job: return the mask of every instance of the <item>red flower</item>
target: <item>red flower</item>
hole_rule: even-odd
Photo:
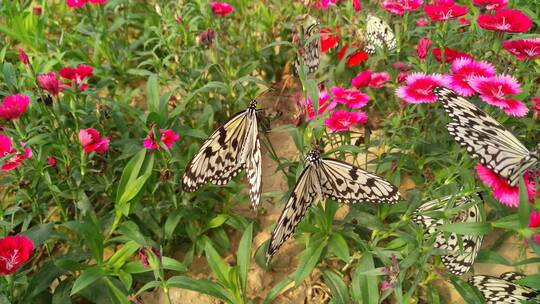
[[[367,70],[357,74],[357,76],[352,79],[352,81],[351,85],[358,89],[363,88],[368,86],[371,80],[371,76],[372,74],[370,70]]]
[[[472,55],[452,49],[445,47],[444,52],[444,62],[451,62],[456,59],[459,58],[464,57],[474,59]],[[441,50],[440,48],[434,48],[432,51],[433,54],[437,60],[437,61],[441,62],[442,61]]]
[[[175,142],[179,140],[179,135],[170,129],[164,130],[166,129],[160,129],[160,133],[162,134],[161,141],[167,148],[171,148],[174,143]]]
[[[497,11],[494,15],[484,14],[479,15],[477,21],[480,27],[485,29],[503,32],[525,32],[529,31],[533,27],[533,23],[530,17],[519,10],[509,9],[502,9]]]
[[[539,228],[540,226],[540,212],[536,211],[532,211],[530,214],[528,228]],[[538,233],[534,233],[536,234],[533,234],[532,238],[536,243],[540,244],[540,234]]]
[[[331,49],[338,45],[339,40],[339,36],[335,35],[331,35],[332,31],[332,29],[328,28],[326,29],[321,29],[320,32],[322,36],[320,37],[321,43],[321,50],[322,52],[326,52]]]
[[[14,236],[8,236],[0,240],[0,275],[6,275],[14,273],[18,269],[28,260],[32,251],[34,246],[32,241],[25,236],[19,235]]]
[[[50,156],[47,158],[47,162],[49,166],[54,167],[57,165],[57,161],[55,157],[54,156]]]
[[[429,22],[428,19],[427,19],[423,17],[419,17],[416,21],[416,25],[420,27],[427,26]]]
[[[357,50],[348,56],[347,62],[347,66],[349,67],[353,67],[363,62],[368,59],[368,54],[366,51],[362,50]],[[341,60],[343,59],[349,46],[350,45],[345,45],[340,51],[338,54],[338,59]],[[357,43],[353,43],[352,46],[356,46],[359,44]]]
[[[531,100],[533,107],[536,116],[540,116],[540,97],[532,97]]]
[[[473,0],[473,4],[477,6],[484,7],[488,10],[497,10],[506,7],[508,4],[508,0]]]
[[[201,33],[200,36],[200,42],[206,46],[208,48],[210,48],[212,45],[215,39],[216,33],[215,35],[215,31],[211,28],[208,28],[207,31]]]
[[[94,151],[100,154],[104,154],[107,150],[109,146],[109,137],[100,137],[98,130],[91,128],[86,129],[81,129],[79,133],[79,140],[82,146],[83,146],[83,150],[87,153]]]
[[[47,73],[41,74],[37,76],[37,79],[39,84],[41,88],[47,91],[51,94],[56,96],[59,92],[64,90],[63,83],[57,78],[55,73],[53,72],[49,72]]]
[[[62,77],[73,81],[82,92],[89,86],[83,83],[84,79],[92,76],[93,72],[93,68],[87,65],[81,64],[76,67],[77,68],[66,67],[59,69],[59,73]],[[66,82],[66,85],[72,86],[72,82]]]
[[[467,6],[464,6],[453,3],[453,1],[439,1],[439,4],[429,4],[424,7],[424,11],[429,18],[433,21],[445,21],[459,17],[463,16],[463,15],[467,14],[468,10]]]
[[[540,38],[532,38],[530,39],[525,39],[508,41],[504,41],[502,44],[505,49],[513,55],[519,60],[532,59],[540,58]]]
[[[19,118],[26,110],[29,104],[30,100],[29,96],[22,95],[16,94],[18,95],[12,95],[5,97],[5,98],[0,106],[0,117],[6,119],[11,120]]]
[[[386,72],[381,72],[377,73],[373,73],[370,80],[369,87],[374,88],[383,88],[385,84],[391,80],[390,75]]]
[[[430,39],[428,38],[421,38],[418,43],[417,48],[417,53],[419,58],[423,61],[424,61],[427,54],[432,43]]]
[[[234,8],[227,3],[223,2],[210,2],[210,4],[212,7],[213,14],[214,13],[218,15],[225,16],[233,12],[234,10]]]
[[[360,12],[362,7],[361,4],[360,0],[352,0],[352,4],[354,9],[356,12]]]
[[[9,171],[14,169],[20,166],[23,161],[32,157],[32,151],[29,147],[24,148],[24,153],[17,153],[17,150],[13,148],[13,144],[11,138],[4,135],[0,134],[0,157],[5,157],[10,154],[15,154],[8,159],[4,163],[0,168],[1,171]]]
[[[39,16],[43,15],[42,14],[42,7],[38,6],[34,6],[36,7],[33,7],[33,11],[34,15]]]
[[[20,60],[23,64],[28,65],[29,63],[29,59],[27,55],[22,48],[19,48],[18,51],[18,55]]]
[[[381,3],[381,7],[386,10],[390,13],[392,14],[396,14],[402,16],[405,12],[409,12],[413,11],[417,9],[423,4],[423,0],[386,0],[382,2]]]
[[[462,17],[463,18],[458,18],[458,22],[461,24],[466,25],[470,25],[471,23],[471,21],[467,19]]]

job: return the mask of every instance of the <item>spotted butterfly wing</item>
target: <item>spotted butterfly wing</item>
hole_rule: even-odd
[[[523,303],[523,301],[532,300],[536,299],[538,303],[537,297],[540,295],[540,292],[531,288],[514,283],[513,281],[520,277],[524,277],[521,274],[512,272],[513,273],[504,273],[499,278],[487,275],[476,275],[471,277],[468,282],[478,289],[486,301],[487,304],[506,304],[504,303],[512,304]]]
[[[304,45],[299,49],[301,56],[297,57],[293,64],[294,71],[295,75],[299,76],[299,70],[302,63],[306,66],[307,71],[307,75],[313,74],[318,70],[320,63],[320,38],[315,36],[316,35],[320,34],[320,22],[315,17],[307,16],[305,21],[302,26],[302,30]]]
[[[282,245],[294,232],[298,224],[304,216],[310,205],[317,196],[321,199],[331,199],[342,202],[351,203],[361,202],[386,203],[397,203],[400,199],[397,187],[380,177],[348,164],[337,160],[327,158],[321,159],[318,150],[310,150],[306,157],[306,167],[299,178],[282,212],[272,235],[266,255],[268,262]]]
[[[467,151],[473,158],[478,159],[480,163],[504,178],[508,181],[511,186],[515,186],[524,172],[528,170],[537,170],[540,166],[540,146],[531,152],[509,131],[493,118],[470,102],[459,96],[452,90],[442,87],[436,87],[434,92],[438,99],[442,104],[444,109],[448,114],[451,120],[447,127],[449,132],[461,146],[465,147]]]
[[[386,48],[390,51],[395,50],[397,44],[394,33],[388,24],[381,19],[373,15],[368,15],[366,23],[366,30],[365,34],[367,39],[367,43],[365,47],[365,51],[371,54],[375,53],[376,48]]]
[[[183,187],[184,191],[191,192],[195,191],[203,185],[210,183],[218,185],[223,185],[227,183],[242,170],[246,170],[248,179],[250,186],[250,195],[252,206],[256,209],[259,203],[262,186],[261,183],[261,158],[256,113],[256,107],[257,103],[254,99],[250,104],[247,110],[241,112],[232,117],[229,121],[213,132],[187,166],[183,176]]]
[[[437,227],[444,223],[443,219],[435,218],[425,214],[428,211],[444,211],[445,205],[452,197],[448,196],[438,200],[432,200],[420,206],[412,217],[412,221],[422,226],[429,235],[437,233],[434,245],[435,248],[447,250],[456,253],[441,256],[441,259],[446,268],[452,273],[459,276],[464,274],[469,271],[476,258],[482,243],[483,236],[469,235],[462,235],[461,237],[454,233],[449,233],[447,238],[444,233],[437,231]],[[468,223],[481,221],[480,211],[477,205],[475,204],[467,209],[460,211],[452,220],[453,223],[465,222]],[[474,201],[471,197],[465,196],[455,201],[455,207],[458,208],[463,205]],[[461,251],[460,238],[463,247]]]

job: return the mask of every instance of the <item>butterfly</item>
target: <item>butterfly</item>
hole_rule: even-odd
[[[282,245],[294,232],[298,224],[305,214],[308,208],[317,196],[322,200],[329,199],[346,203],[366,202],[381,203],[395,203],[399,201],[400,197],[397,187],[380,177],[341,161],[328,158],[321,158],[319,150],[311,149],[305,157],[306,166],[299,178],[282,212],[272,235],[266,256],[268,262]]]
[[[467,151],[473,158],[478,159],[480,163],[496,173],[506,179],[511,186],[515,186],[518,182],[523,173],[529,170],[536,170],[540,169],[540,144],[531,152],[509,131],[493,118],[467,100],[459,96],[453,91],[447,88],[441,87],[435,87],[434,92],[438,99],[442,104],[444,109],[450,117],[452,121],[446,126],[449,132],[461,146],[465,147]]]
[[[367,53],[371,54],[375,53],[376,48],[382,48],[386,47],[390,51],[395,50],[397,44],[394,33],[388,24],[381,19],[373,15],[368,15],[366,23],[366,32],[367,44],[364,49]]]
[[[246,170],[248,181],[251,187],[249,191],[251,203],[254,209],[258,207],[260,200],[262,186],[261,181],[261,158],[260,143],[258,137],[258,127],[256,111],[257,101],[253,99],[245,111],[240,112],[235,115],[227,122],[213,132],[187,166],[183,176],[183,190],[189,192],[193,192],[205,184],[210,183],[218,185],[223,185],[227,183],[242,170]]]
[[[302,56],[297,57],[293,64],[294,71],[295,75],[299,75],[300,68],[303,63],[306,67],[307,75],[314,73],[318,70],[320,63],[320,38],[315,36],[320,34],[320,24],[319,20],[308,15],[307,16],[302,27],[302,36],[304,42],[303,46],[299,46],[299,52]]]
[[[486,275],[476,275],[471,277],[468,282],[478,289],[485,299],[487,304],[516,303],[521,303],[524,301],[534,299],[540,294],[540,292],[531,288],[514,283],[514,281],[523,278],[525,275],[515,272],[508,272],[500,275],[499,278]]]
[[[440,199],[432,200],[425,203],[417,209],[411,218],[411,220],[425,229],[429,235],[437,234],[434,245],[435,248],[447,250],[455,253],[441,256],[441,259],[446,268],[452,273],[459,276],[464,274],[469,271],[475,260],[482,243],[483,235],[462,235],[461,240],[464,248],[461,252],[458,236],[454,233],[450,233],[446,238],[443,232],[438,232],[436,229],[444,223],[443,219],[436,218],[426,215],[426,211],[439,211],[441,212],[445,210],[445,206],[452,198],[452,196],[447,196]],[[462,222],[468,223],[473,222],[481,222],[481,217],[479,207],[475,204],[467,208],[458,212],[452,220],[452,224]],[[456,208],[474,201],[472,197],[468,196],[464,196],[457,199],[454,206]]]

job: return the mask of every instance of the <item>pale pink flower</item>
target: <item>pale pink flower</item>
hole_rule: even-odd
[[[396,95],[408,103],[432,103],[438,100],[433,91],[433,89],[438,86],[449,87],[449,77],[445,75],[433,74],[428,75],[423,73],[410,73],[405,80],[406,86],[399,87],[396,91]]]
[[[52,95],[56,96],[60,92],[64,90],[64,86],[62,82],[59,80],[54,72],[49,72],[47,73],[41,74],[37,76],[37,79],[39,84],[41,88],[47,91]]]
[[[5,97],[0,106],[0,117],[6,119],[11,120],[19,118],[26,110],[29,104],[30,100],[29,96],[17,94],[16,95],[12,95]]]
[[[369,95],[366,94],[354,89],[344,89],[340,87],[332,87],[330,90],[334,97],[332,101],[344,104],[350,108],[359,108],[364,107],[368,103],[370,99]]]
[[[391,80],[390,75],[386,72],[380,72],[376,73],[373,73],[370,80],[369,87],[374,88],[383,88],[385,84]]]
[[[109,147],[109,137],[100,137],[99,131],[95,129],[91,128],[81,129],[79,133],[79,140],[82,146],[83,146],[83,150],[87,153],[94,151],[100,154],[104,154]]]
[[[352,80],[351,85],[358,89],[363,88],[368,86],[371,80],[372,74],[370,70],[366,70],[362,72],[361,72],[355,76]]]
[[[367,121],[368,117],[365,113],[361,112],[350,112],[342,110],[335,110],[330,116],[330,117],[325,120],[324,124],[334,132],[348,131],[352,125],[363,124]]]
[[[520,83],[513,77],[509,75],[496,75],[498,76],[484,77],[474,77],[470,78],[469,83],[470,87],[480,94],[480,98],[488,104],[501,108],[509,115],[516,116],[524,116],[528,111],[527,105],[517,100],[507,97],[507,95],[519,94],[521,91]]]
[[[475,94],[474,89],[470,87],[469,83],[472,78],[480,76],[486,77],[490,77],[496,75],[496,71],[495,67],[491,64],[487,62],[483,61],[478,62],[471,58],[465,57],[460,57],[452,62],[451,68],[454,73],[450,75],[451,79],[450,87],[459,94],[463,96],[471,96]]]

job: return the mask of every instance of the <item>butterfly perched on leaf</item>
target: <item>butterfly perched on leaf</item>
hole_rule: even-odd
[[[401,199],[397,187],[380,177],[341,161],[329,158],[321,158],[319,150],[313,149],[307,153],[305,160],[306,166],[300,176],[282,212],[272,235],[266,255],[268,262],[282,245],[294,232],[297,226],[316,197],[322,200],[331,199],[339,202],[348,203],[368,202],[375,203],[396,203]]]
[[[242,170],[246,171],[250,188],[249,192],[252,206],[255,210],[259,205],[262,187],[261,180],[261,157],[260,144],[258,136],[258,125],[256,111],[257,101],[253,99],[245,111],[240,112],[235,115],[226,123],[214,131],[204,143],[200,149],[187,166],[183,176],[183,190],[189,192],[193,192],[205,184],[210,183],[217,185],[223,185],[227,183]]]
[[[459,237],[456,233],[449,233],[446,235],[442,232],[437,231],[438,227],[444,224],[444,219],[433,217],[427,214],[429,211],[444,212],[446,205],[454,198],[451,196],[447,196],[440,199],[432,200],[423,204],[416,210],[411,219],[415,223],[422,226],[428,235],[436,234],[435,242],[433,246],[438,249],[447,250],[454,253],[441,256],[441,259],[446,268],[452,273],[459,276],[464,274],[469,271],[476,258],[482,242],[483,235],[463,235]],[[470,196],[463,196],[455,200],[454,205],[454,209],[470,203],[474,203],[470,207],[460,210],[451,220],[452,223],[473,223],[482,221],[479,207],[474,202],[475,200]],[[460,245],[461,240],[462,249]]]
[[[515,272],[506,272],[497,277],[486,275],[476,275],[471,277],[468,282],[478,289],[485,299],[487,304],[521,303],[527,300],[536,300],[535,303],[539,303],[537,298],[540,294],[540,291],[515,283],[515,281],[525,277],[523,274]]]
[[[461,146],[465,147],[467,151],[473,158],[478,159],[480,163],[508,181],[511,186],[516,186],[520,178],[526,171],[532,171],[540,169],[540,144],[531,152],[508,130],[493,118],[470,102],[448,88],[440,87],[435,87],[434,92],[438,99],[442,104],[444,109],[450,117],[451,121],[447,126],[449,132]]]
[[[367,53],[371,54],[375,53],[377,48],[385,48],[389,51],[395,51],[397,44],[394,32],[388,24],[380,18],[370,14],[367,16],[366,25],[365,36],[367,40],[367,43],[364,48]]]
[[[298,48],[299,55],[293,63],[294,72],[296,76],[300,75],[300,69],[302,64],[306,66],[306,74],[309,75],[314,73],[318,70],[320,63],[320,52],[321,48],[320,37],[320,23],[318,19],[308,15],[306,15],[301,26],[301,31],[302,35],[300,44]]]

